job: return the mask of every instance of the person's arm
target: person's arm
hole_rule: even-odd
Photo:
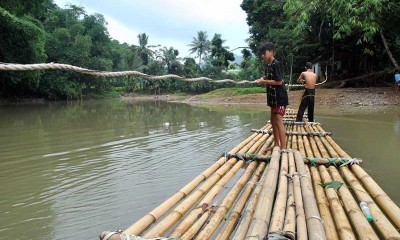
[[[282,80],[278,81],[280,80],[267,80],[263,78],[260,78],[260,79],[253,81],[257,84],[270,85],[282,85],[283,81]]]
[[[297,80],[297,83],[304,83],[305,82],[303,78],[303,74],[302,72]]]

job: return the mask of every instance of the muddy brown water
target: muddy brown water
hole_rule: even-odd
[[[102,230],[124,229],[174,193],[218,159],[220,154],[231,149],[251,134],[249,129],[262,127],[269,116],[264,106],[193,106],[185,104],[149,101],[145,102],[125,102],[118,100],[106,101],[66,102],[34,104],[11,104],[0,107],[0,239],[95,239]],[[400,165],[400,108],[361,109],[344,107],[336,109],[320,109],[316,111],[318,121],[322,122],[325,130],[334,132],[334,138],[351,156],[365,159],[364,167],[396,203],[400,203],[400,192],[397,183]]]

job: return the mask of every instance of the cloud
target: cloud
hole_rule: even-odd
[[[136,43],[137,37],[139,33],[139,32],[124,25],[114,19],[109,17],[105,17],[108,24],[107,28],[109,33],[112,38],[117,40],[122,43],[125,42],[129,44],[131,44]]]
[[[136,0],[102,1],[96,0],[54,0],[59,6],[63,6],[68,2],[84,7],[90,13],[97,12],[104,15],[108,23],[109,32],[111,37],[122,42],[126,42],[130,44],[137,43],[137,35],[144,32],[149,35],[149,42],[154,45],[159,44],[170,47],[172,46],[178,49],[182,58],[189,54],[189,47],[187,46],[197,34],[201,30],[207,31],[210,40],[215,33],[221,33],[223,38],[227,40],[225,44],[233,48],[246,45],[245,41],[248,37],[248,27],[246,23],[246,14],[240,7],[241,0],[172,0],[168,1],[162,0],[146,0],[148,1]]]

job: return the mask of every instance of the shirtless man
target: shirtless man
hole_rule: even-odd
[[[314,113],[315,91],[315,86],[317,79],[317,75],[313,72],[312,67],[312,63],[307,61],[306,66],[306,71],[301,73],[298,79],[297,80],[298,83],[302,83],[305,84],[305,90],[303,94],[296,119],[297,123],[302,121],[304,112],[307,107],[308,109],[308,121],[313,123],[314,119]]]

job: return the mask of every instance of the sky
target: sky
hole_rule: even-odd
[[[108,23],[108,30],[111,37],[121,42],[138,45],[138,40],[137,35],[140,33],[146,33],[149,37],[149,45],[160,45],[179,49],[179,57],[196,56],[190,54],[188,45],[200,30],[206,31],[210,41],[215,33],[222,34],[222,39],[226,40],[224,45],[230,47],[230,49],[247,46],[245,41],[249,36],[245,13],[240,7],[242,0],[119,0],[115,1],[103,0],[54,0],[57,5],[64,8],[66,4],[74,4],[85,8],[88,13],[99,13],[103,15]],[[235,51],[235,54],[240,55],[240,49]]]

